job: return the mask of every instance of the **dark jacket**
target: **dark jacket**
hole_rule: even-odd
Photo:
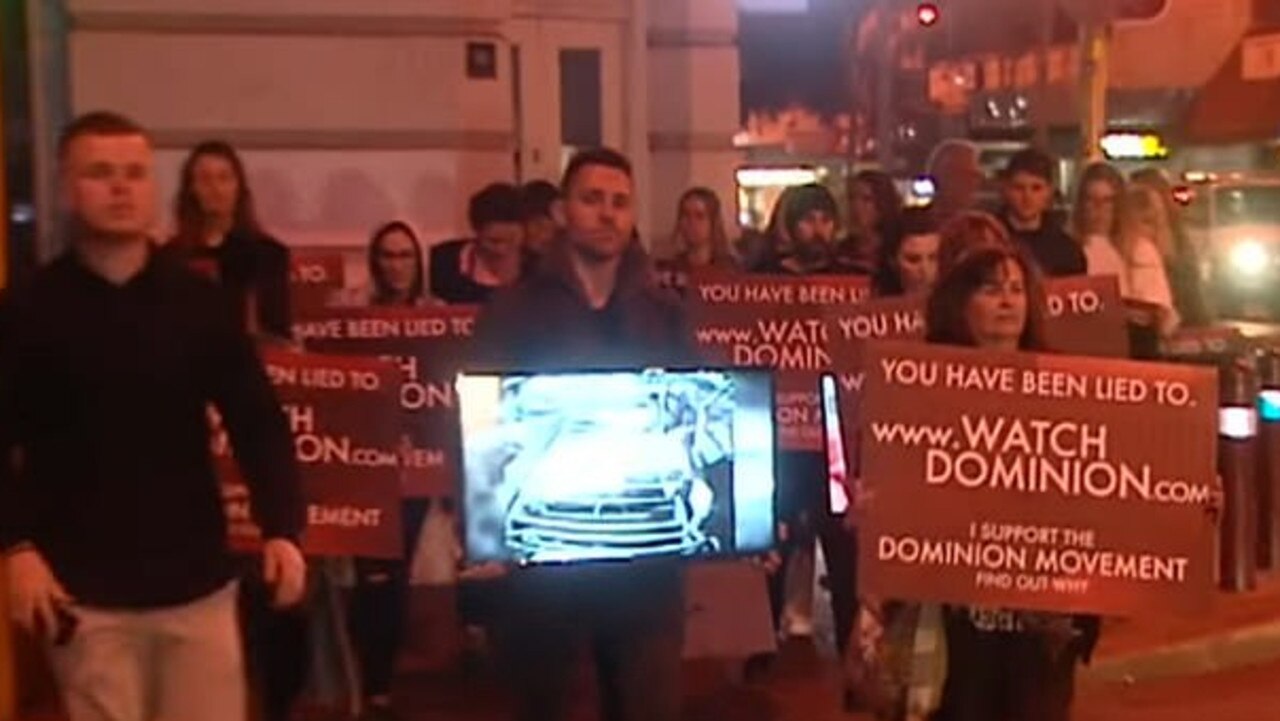
[[[463,254],[473,241],[469,239],[455,239],[436,244],[430,249],[427,263],[429,294],[450,305],[485,305],[499,288],[478,283],[465,273],[463,267]],[[534,257],[526,252],[523,259],[521,275],[527,274],[534,263]]]
[[[472,368],[495,370],[563,370],[695,365],[697,358],[692,333],[677,297],[655,283],[649,260],[637,241],[624,254],[613,295],[603,309],[590,308],[570,263],[563,238],[556,242],[529,276],[515,286],[499,291],[478,318],[473,339]],[[507,599],[519,607],[512,612],[517,616],[546,605],[571,608],[582,615],[584,625],[630,626],[682,614],[682,580],[679,565],[666,561],[641,561],[619,565],[607,564],[583,567],[547,567],[517,570],[509,579]]]
[[[188,248],[171,241],[165,247],[165,251],[189,262],[211,261],[216,265],[218,280],[222,286],[230,291],[240,317],[248,319],[250,302],[254,305],[257,330],[281,338],[290,338],[292,334],[290,296],[290,255],[286,246],[269,235],[242,230],[235,230],[228,234],[223,243],[216,247]]]
[[[0,464],[0,548],[30,541],[43,554],[71,595],[88,606],[146,608],[183,604],[214,591],[234,575],[221,496],[211,460],[208,406],[219,409],[253,497],[253,512],[267,537],[296,537],[302,529],[303,509],[291,433],[256,351],[239,318],[230,315],[224,293],[169,258],[154,253],[143,271],[119,287],[102,279],[69,254],[46,267],[6,300],[0,352],[0,457],[21,450],[23,461],[16,475],[8,464]]]
[[[1064,219],[1059,213],[1048,212],[1044,215],[1040,227],[1033,231],[1021,231],[1015,229],[1009,219],[1007,209],[998,216],[1007,228],[1011,236],[1035,261],[1044,275],[1051,277],[1063,277],[1087,274],[1087,261],[1081,246],[1064,228]]]

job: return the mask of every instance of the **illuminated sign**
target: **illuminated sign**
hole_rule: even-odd
[[[817,170],[811,168],[795,167],[779,167],[775,168],[747,168],[739,169],[736,173],[737,182],[740,187],[750,188],[785,187],[815,183],[819,181],[819,174]]]
[[[1152,133],[1108,133],[1102,137],[1099,144],[1106,157],[1111,160],[1144,160],[1163,159],[1169,156],[1170,152],[1160,135]]]

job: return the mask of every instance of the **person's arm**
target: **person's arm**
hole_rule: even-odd
[[[34,486],[21,473],[21,447],[18,429],[23,415],[21,394],[26,376],[22,360],[27,357],[11,323],[11,307],[6,303],[0,306],[0,569],[6,572],[10,615],[20,626],[52,638],[58,633],[58,610],[73,600],[61,585],[36,544],[38,504]]]
[[[222,417],[236,458],[250,489],[255,520],[262,529],[265,538],[280,538],[296,541],[303,529],[303,507],[298,469],[294,455],[292,434],[257,352],[249,336],[234,322],[220,322],[213,401]]]
[[[258,271],[254,291],[257,296],[259,322],[262,330],[278,338],[287,339],[292,337],[292,322],[289,275],[290,271],[290,256],[288,248],[276,241],[268,239],[262,246],[262,262]]]
[[[36,507],[31,495],[31,487],[20,478],[17,465],[20,453],[17,430],[21,417],[19,395],[21,380],[20,358],[23,354],[16,348],[4,317],[7,313],[0,309],[0,550],[6,553],[32,545],[35,536],[34,515]]]
[[[1176,329],[1179,321],[1168,276],[1162,258],[1151,240],[1139,239],[1135,245],[1129,267],[1130,290],[1134,299],[1153,304],[1161,308],[1162,316],[1159,320],[1159,331],[1166,335]]]

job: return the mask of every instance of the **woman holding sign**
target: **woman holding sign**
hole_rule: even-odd
[[[1002,609],[948,607],[944,613],[947,648],[947,675],[935,721],[1066,721],[1070,715],[1076,663],[1090,655],[1099,628],[1095,618]],[[1005,248],[984,248],[965,256],[942,278],[929,299],[926,313],[927,341],[933,343],[968,346],[1000,352],[1043,351],[1042,332],[1044,296],[1036,271],[1019,252]],[[923,695],[934,689],[916,688]]]
[[[404,499],[402,504],[405,557],[397,560],[355,558],[355,583],[350,603],[348,623],[359,666],[364,709],[362,719],[394,719],[390,692],[395,662],[404,636],[409,597],[409,568],[418,534],[428,510],[428,499]],[[402,221],[391,221],[376,229],[370,239],[368,250],[369,286],[368,305],[409,308],[433,304],[426,291],[421,243],[410,225]]]

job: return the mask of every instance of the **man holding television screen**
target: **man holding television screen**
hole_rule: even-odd
[[[566,168],[556,209],[562,229],[537,268],[519,284],[498,294],[478,319],[474,340],[473,367],[499,370],[555,370],[690,366],[698,362],[692,335],[678,300],[652,283],[649,260],[636,235],[632,170],[627,158],[611,149],[596,149],[579,152]],[[680,564],[668,558],[625,562],[519,568],[508,573],[497,638],[508,666],[507,676],[517,695],[517,719],[547,721],[566,718],[570,710],[574,663],[585,646],[596,664],[603,718],[607,721],[677,721],[681,711],[680,669],[683,640],[683,582]]]

